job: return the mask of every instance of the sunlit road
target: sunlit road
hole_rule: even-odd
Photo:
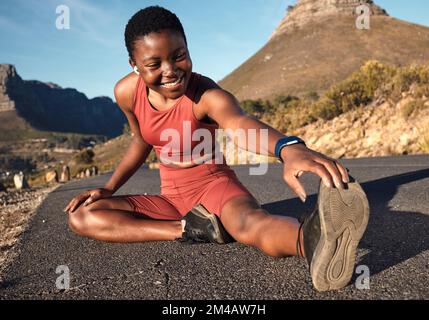
[[[357,284],[365,284],[359,274],[355,274],[349,286],[337,292],[319,293],[313,290],[306,263],[297,257],[276,259],[267,256],[255,249],[236,243],[223,246],[210,244],[186,245],[176,242],[158,242],[135,244],[113,244],[94,241],[78,237],[68,230],[66,214],[61,211],[70,199],[82,190],[102,186],[108,179],[109,175],[68,183],[50,194],[39,209],[22,241],[21,253],[8,270],[4,281],[0,285],[0,299],[136,299],[337,299],[356,299],[429,298],[429,156],[407,156],[401,157],[348,160],[343,161],[355,178],[361,182],[370,199],[371,215],[367,231],[360,245],[357,265],[366,266],[370,274],[369,288],[363,289]],[[282,180],[282,164],[270,165],[267,175],[260,176],[249,176],[249,166],[234,167],[240,179],[270,213],[297,216],[312,209],[315,203],[318,180],[314,175],[305,175],[302,179],[310,196],[306,204],[301,203]],[[159,193],[159,172],[141,169],[117,194]],[[62,273],[56,273],[57,266],[67,266],[70,272],[70,290],[58,290],[55,281]]]

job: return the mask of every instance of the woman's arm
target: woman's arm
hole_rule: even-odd
[[[146,143],[142,137],[137,119],[132,111],[135,86],[135,80],[137,79],[130,75],[118,82],[118,83],[115,87],[115,95],[117,103],[120,108],[124,113],[128,120],[132,134],[132,140],[128,148],[121,161],[115,170],[112,176],[106,184],[104,188],[111,190],[114,193],[137,171],[146,160],[152,150],[152,146]]]
[[[217,122],[222,129],[231,130],[235,132],[243,129],[247,136],[251,138],[250,131],[256,131],[256,139],[250,143],[244,139],[245,143],[241,142],[238,134],[234,134],[234,143],[246,150],[260,154],[275,156],[275,148],[278,141],[285,136],[277,130],[258,120],[245,114],[236,98],[231,94],[219,88],[208,89],[203,96],[203,107],[208,116]],[[346,170],[339,162],[324,155],[308,148],[303,143],[284,147],[281,152],[281,157],[284,163],[284,179],[300,198],[305,201],[306,195],[305,190],[297,178],[305,172],[311,172],[317,174],[327,186],[336,186],[343,189],[343,183],[348,183],[348,175]],[[261,139],[261,133],[265,131],[269,139]]]
[[[100,199],[111,197],[137,170],[144,163],[153,146],[148,145],[142,138],[137,120],[132,111],[135,85],[137,79],[133,79],[133,75],[129,75],[116,84],[114,92],[117,104],[127,117],[133,137],[131,142],[119,165],[115,170],[112,176],[103,188],[94,189],[83,192],[71,200],[64,210],[65,212],[72,213],[83,203],[85,206]]]

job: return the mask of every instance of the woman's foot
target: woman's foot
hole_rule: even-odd
[[[184,242],[192,242],[224,244],[235,241],[224,228],[217,216],[211,213],[202,205],[198,204],[188,213],[182,218],[183,233],[181,238],[177,240]]]
[[[362,188],[352,177],[351,182],[346,185],[346,189],[328,188],[322,182],[319,189],[318,203],[313,213],[303,219],[301,226],[303,233],[303,243],[297,241],[298,253],[303,251],[306,259],[310,267],[310,271],[314,287],[319,291],[336,290],[344,287],[350,282],[354,269],[357,247],[366,229],[369,217],[369,204],[366,196]]]

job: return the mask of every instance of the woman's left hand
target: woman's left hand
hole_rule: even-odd
[[[284,163],[284,173],[283,177],[285,181],[304,203],[306,199],[306,193],[304,188],[300,182],[299,177],[306,172],[311,172],[319,176],[327,187],[335,187],[343,189],[344,187],[344,183],[348,183],[349,179],[347,171],[338,161],[308,148],[303,144],[295,144],[283,148],[281,152],[281,156]]]

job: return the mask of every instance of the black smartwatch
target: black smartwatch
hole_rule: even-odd
[[[305,146],[305,142],[300,138],[296,136],[288,136],[281,139],[276,143],[275,151],[275,155],[282,163],[283,161],[280,155],[282,150],[284,147],[296,144],[304,144]]]

